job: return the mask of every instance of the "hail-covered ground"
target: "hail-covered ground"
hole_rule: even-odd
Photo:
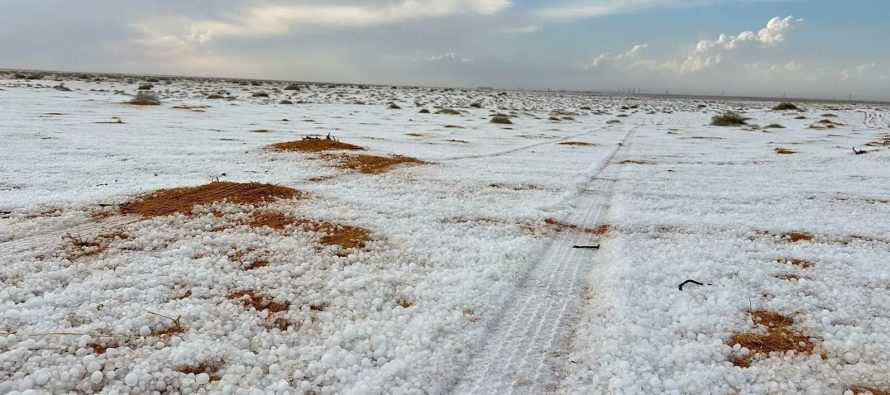
[[[20,75],[0,73],[0,393],[517,393],[836,394],[890,391],[890,149],[890,107],[872,104],[797,103],[800,109],[774,110],[775,102],[680,99],[272,82],[81,75]],[[749,119],[744,126],[710,126],[711,118],[731,109]],[[143,106],[128,103],[141,88],[143,93]]]

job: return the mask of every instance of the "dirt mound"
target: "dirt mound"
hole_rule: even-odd
[[[299,220],[297,225],[307,231],[315,232],[324,234],[320,241],[324,245],[337,245],[343,248],[359,248],[364,247],[366,243],[371,241],[370,233],[366,230],[362,228],[348,225],[336,224],[323,221],[311,220]]]
[[[337,161],[336,167],[340,168],[357,170],[365,174],[379,174],[389,171],[396,166],[404,164],[425,164],[426,162],[411,157],[403,156],[392,156],[388,157],[369,155],[329,155],[324,158]]]
[[[258,211],[253,213],[249,222],[248,225],[257,228],[267,226],[273,229],[280,230],[285,228],[291,224],[297,223],[298,219],[292,216],[277,212]]]
[[[145,217],[152,217],[170,215],[177,213],[189,214],[194,207],[221,201],[239,204],[253,204],[274,199],[286,199],[300,196],[299,191],[286,187],[269,184],[224,182],[218,181],[195,187],[185,187],[159,190],[155,192],[143,195],[130,202],[120,205],[120,211],[124,214],[135,214]]]
[[[766,333],[747,332],[734,334],[727,343],[731,347],[737,344],[750,350],[751,354],[747,356],[735,356],[732,361],[736,366],[745,367],[750,366],[752,356],[758,354],[768,354],[774,352],[784,353],[790,351],[806,354],[812,354],[814,347],[811,339],[790,327],[794,324],[793,318],[774,312],[760,310],[748,312],[756,325],[766,326]]]
[[[270,145],[272,149],[278,151],[303,152],[320,152],[327,151],[350,150],[365,150],[362,147],[346,143],[331,139],[304,139],[295,141],[283,142]]]
[[[858,386],[854,386],[849,389],[856,395],[863,395],[869,393],[873,395],[890,395],[890,392],[877,389],[872,387]]]

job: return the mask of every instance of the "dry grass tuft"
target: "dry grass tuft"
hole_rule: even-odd
[[[712,117],[711,125],[716,126],[742,126],[747,124],[748,118],[742,116],[742,115],[732,111],[726,111],[721,114]]]
[[[277,143],[271,145],[271,149],[278,151],[303,152],[321,152],[328,151],[351,150],[365,150],[362,147],[346,143],[331,139],[303,139],[301,140]]]
[[[783,102],[785,101],[781,102],[777,105],[772,108],[773,110],[778,111],[799,110],[799,107],[797,106],[793,103],[789,102]]]
[[[749,312],[754,323],[767,328],[765,333],[746,332],[734,334],[727,343],[731,347],[737,344],[751,351],[751,355],[744,357],[735,356],[732,361],[735,366],[744,367],[750,367],[750,358],[754,355],[760,354],[781,353],[792,351],[805,354],[812,354],[814,346],[810,338],[798,332],[791,327],[794,323],[793,318],[769,311],[758,310]]]
[[[228,299],[240,302],[244,305],[251,307],[257,310],[265,310],[271,313],[274,313],[288,310],[289,306],[288,302],[281,303],[273,301],[273,298],[266,295],[260,294],[253,290],[249,289],[239,290],[233,292],[228,295]]]
[[[799,151],[795,151],[793,150],[780,147],[777,147],[773,150],[778,154],[784,155],[791,154],[795,154]]]
[[[132,201],[121,205],[120,209],[123,214],[135,214],[145,217],[153,217],[169,215],[177,213],[187,214],[191,212],[194,207],[221,201],[238,204],[254,204],[274,199],[288,199],[300,196],[299,191],[286,187],[269,184],[224,182],[218,181],[199,186],[166,189],[143,195]]]
[[[336,167],[346,169],[357,170],[365,174],[377,174],[384,173],[399,165],[406,164],[425,164],[425,162],[415,158],[404,156],[393,156],[389,157],[369,155],[328,155],[324,158],[338,161]]]
[[[127,104],[144,106],[147,105],[160,105],[161,103],[159,99],[153,94],[149,92],[140,91],[134,98],[127,102]]]
[[[129,234],[119,229],[111,232],[102,233],[97,236],[90,238],[83,237],[79,235],[74,235],[68,234],[63,237],[64,243],[63,247],[65,251],[67,259],[72,261],[79,258],[96,255],[106,251],[109,246],[116,240],[125,240],[129,238]]]
[[[497,116],[493,116],[490,120],[491,123],[498,124],[512,124],[512,121],[508,118],[510,117],[499,115],[495,115]]]
[[[403,308],[408,308],[414,305],[415,301],[411,298],[403,296],[399,297],[396,301],[397,304]]]
[[[651,161],[639,160],[627,159],[619,162],[619,164],[629,164],[646,165],[650,165],[655,163]]]
[[[167,337],[177,335],[186,332],[186,327],[182,326],[178,319],[175,319],[171,325],[166,328],[162,330],[154,330],[151,332],[151,336],[163,337]]]

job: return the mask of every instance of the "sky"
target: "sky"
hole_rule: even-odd
[[[113,0],[0,0],[0,68],[136,73],[408,85],[573,90],[634,90],[645,93],[710,94],[835,98],[890,100],[890,0],[281,0],[143,0],[136,2]]]

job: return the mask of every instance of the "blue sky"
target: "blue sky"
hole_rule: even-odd
[[[265,78],[451,86],[484,86],[589,90],[637,89],[641,91],[710,94],[828,97],[845,97],[850,94],[862,99],[890,99],[890,0],[427,0],[191,0],[185,1],[145,0],[140,2],[59,0],[0,0],[4,12],[0,13],[0,67]]]

